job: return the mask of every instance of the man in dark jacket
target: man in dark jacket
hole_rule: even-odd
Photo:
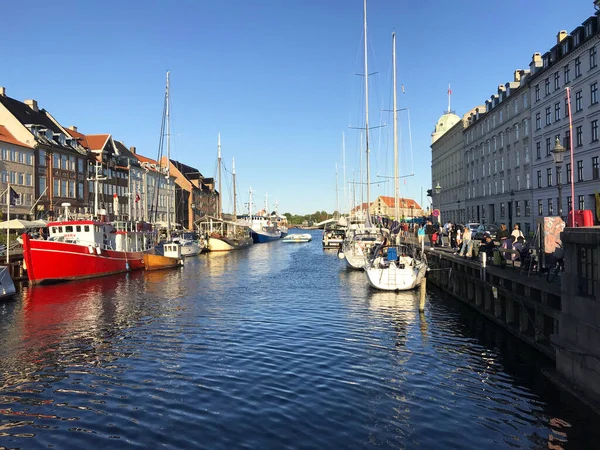
[[[425,229],[425,233],[428,237],[430,245],[433,245],[432,238],[433,233],[434,235],[434,231],[432,223],[429,219],[426,223]]]

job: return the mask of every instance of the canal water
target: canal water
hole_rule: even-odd
[[[16,299],[0,304],[0,448],[160,448],[253,449],[282,448],[314,449],[407,448],[596,448],[600,437],[597,417],[547,384],[539,370],[549,362],[454,300],[430,291],[425,314],[418,313],[418,293],[386,293],[369,290],[362,272],[347,270],[334,251],[322,251],[319,233],[314,232],[311,244],[274,243],[257,245],[243,251],[188,258],[182,270],[143,272],[24,290]]]

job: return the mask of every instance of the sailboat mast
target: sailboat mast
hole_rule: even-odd
[[[222,191],[221,168],[221,148],[220,133],[218,133],[218,189],[219,193],[218,200],[218,211],[217,215],[218,219],[222,219]]]
[[[370,173],[369,150],[369,111],[368,78],[368,53],[367,46],[368,48],[367,35],[367,0],[364,0],[364,65],[365,77],[364,75],[365,83],[365,134],[366,156],[367,187],[367,216],[368,220],[366,224],[370,224]]]
[[[397,95],[396,88],[397,84],[396,71],[396,48],[395,31],[392,34],[392,46],[393,68],[393,109],[394,149],[394,190],[395,194],[394,209],[394,220],[399,221],[399,207],[398,203],[399,199],[398,166],[398,129],[397,114],[398,110],[397,105]]]
[[[337,161],[335,165],[336,169],[336,179],[335,177],[336,185],[336,213],[338,218],[340,214],[339,207],[339,198],[338,179],[338,172]]]
[[[346,189],[346,173],[345,152],[345,135],[343,131],[342,134],[342,145],[343,167],[343,180],[344,206],[343,208],[345,212],[347,210],[348,202],[347,194]]]
[[[170,109],[170,95],[169,91],[170,87],[170,71],[167,71],[166,76],[166,110],[165,114],[166,122],[167,144],[167,166],[166,175],[167,197],[167,237],[170,241],[171,223],[171,201],[170,178]]]
[[[236,179],[235,162],[235,158],[233,158],[232,161],[232,172],[233,192],[233,202],[234,200],[233,207],[233,218],[234,224],[237,220],[236,201]]]

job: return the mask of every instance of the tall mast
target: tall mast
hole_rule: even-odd
[[[220,132],[218,135],[218,189],[219,193],[218,200],[218,213],[217,215],[218,219],[222,219],[222,191],[221,168],[221,149]]]
[[[265,196],[265,214],[268,214],[268,193],[266,193]]]
[[[249,193],[249,197],[248,210],[248,214],[250,218],[251,221],[252,219],[252,200],[253,202],[252,195],[252,189],[250,186]]]
[[[167,190],[167,239],[170,240],[171,224],[171,200],[170,173],[170,104],[170,96],[169,92],[170,86],[170,71],[167,71],[166,76],[166,107],[165,116],[166,120],[167,154],[166,182]]]
[[[233,158],[232,161],[232,172],[233,192],[233,197],[234,201],[233,206],[233,218],[234,224],[237,220],[236,201],[236,179],[235,162],[235,158]]]
[[[362,179],[363,173],[363,133],[361,129],[360,134],[360,168],[359,172],[360,188],[360,204],[361,202],[360,208],[361,216],[364,212],[364,185],[362,184],[363,178]],[[364,217],[360,218],[364,220]]]
[[[449,82],[448,89],[448,114],[452,113],[451,112],[451,89],[450,84]]]
[[[364,75],[365,83],[365,134],[366,156],[367,187],[367,220],[366,222],[367,226],[371,226],[370,215],[370,174],[369,151],[369,107],[368,84],[368,56],[367,49],[368,45],[367,40],[367,0],[364,0],[364,65],[365,77]]]
[[[345,135],[343,131],[342,133],[342,145],[343,167],[343,186],[344,198],[344,210],[346,210],[348,205],[348,202],[346,190],[346,174],[345,153]]]
[[[393,122],[394,135],[394,190],[395,194],[394,209],[394,220],[399,221],[399,207],[398,203],[399,199],[398,172],[398,134],[397,111],[398,113],[397,104],[397,95],[396,88],[397,84],[396,73],[396,48],[395,31],[392,34],[392,41],[393,49],[392,47],[393,67]]]
[[[338,218],[340,214],[339,207],[339,199],[338,180],[338,172],[337,161],[335,164],[336,172],[335,170],[336,178],[335,176],[336,195],[336,210],[337,216]]]

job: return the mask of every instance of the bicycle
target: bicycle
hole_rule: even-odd
[[[559,273],[564,273],[564,250],[561,248],[557,248],[555,252],[555,260],[553,266],[549,268],[546,276],[546,280],[551,283],[559,279]]]

